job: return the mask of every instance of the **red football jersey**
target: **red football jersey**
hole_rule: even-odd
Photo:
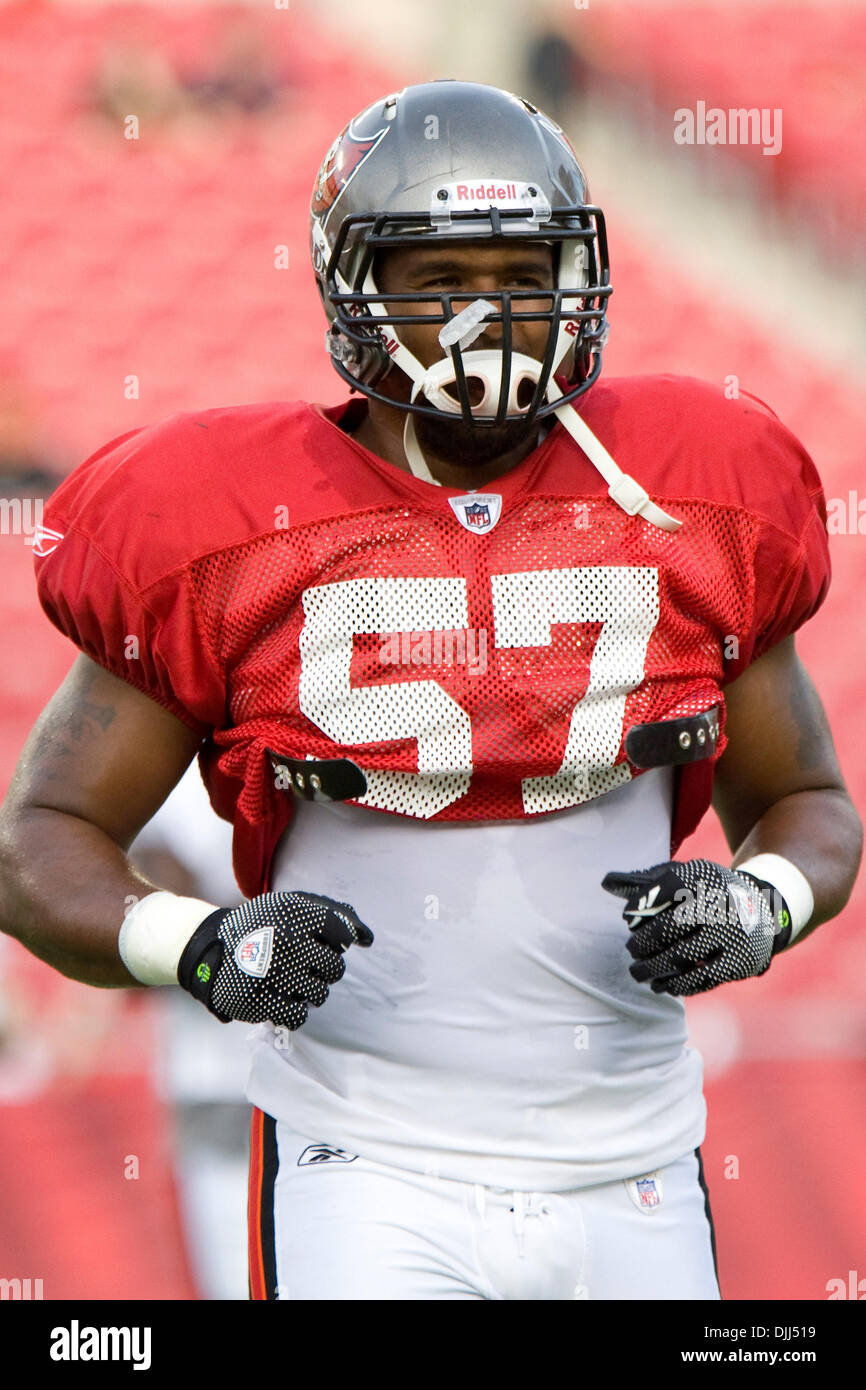
[[[266,889],[274,848],[293,815],[291,796],[276,785],[266,750],[297,758],[350,757],[367,777],[362,803],[374,810],[437,820],[513,819],[578,805],[640,774],[626,760],[623,738],[632,724],[690,715],[723,703],[723,686],[817,611],[830,584],[825,505],[819,476],[802,446],[762,403],[743,392],[736,401],[693,379],[659,376],[598,382],[578,403],[582,417],[614,457],[682,527],[670,534],[626,513],[608,497],[605,483],[559,422],[521,464],[467,500],[466,490],[427,483],[367,452],[339,427],[367,408],[361,399],[328,409],[303,403],[264,404],[184,414],[114,440],[78,467],[49,500],[38,566],[39,597],[50,619],[95,661],[159,702],[202,735],[202,772],[217,812],[234,823],[235,875],[247,896]],[[672,854],[709,806],[715,758],[679,769]]]

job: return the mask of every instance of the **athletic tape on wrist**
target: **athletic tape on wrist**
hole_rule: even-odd
[[[196,929],[207,916],[217,910],[216,906],[203,900],[180,896],[166,891],[158,891],[144,897],[129,910],[120,929],[118,940],[119,954],[128,971],[140,982],[147,985],[178,985],[177,968],[184,949]]]
[[[745,871],[771,884],[783,897],[791,915],[792,927],[789,945],[810,920],[814,909],[814,898],[810,884],[799,868],[783,856],[772,853],[761,853],[735,866],[735,872]]]

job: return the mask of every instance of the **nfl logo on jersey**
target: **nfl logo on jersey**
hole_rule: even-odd
[[[451,506],[459,522],[469,531],[478,534],[483,534],[492,530],[500,519],[502,504],[502,495],[473,493],[460,497],[448,499]]]
[[[472,528],[483,530],[489,528],[490,522],[490,515],[489,506],[485,504],[473,503],[464,507],[464,516],[468,526]]]

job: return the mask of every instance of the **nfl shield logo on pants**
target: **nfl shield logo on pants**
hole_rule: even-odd
[[[641,1207],[653,1207],[659,1205],[659,1196],[655,1179],[653,1178],[643,1178],[637,1180],[636,1184],[640,1201]]]
[[[663,1195],[663,1181],[661,1172],[657,1171],[642,1175],[636,1178],[624,1180],[626,1188],[633,1203],[639,1210],[647,1212],[658,1208],[662,1201]]]

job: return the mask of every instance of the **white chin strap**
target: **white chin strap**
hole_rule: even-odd
[[[494,416],[497,412],[502,382],[503,353],[493,350],[466,351],[484,329],[485,318],[499,311],[489,302],[479,298],[451,319],[440,331],[439,341],[444,350],[458,343],[468,390],[478,398],[471,404],[472,415]],[[641,515],[648,523],[668,532],[677,532],[683,523],[664,512],[632,477],[623,472],[570,402],[554,410],[555,414],[608,485],[608,496],[629,515]],[[435,408],[449,415],[462,415],[458,399],[447,389],[456,385],[457,373],[450,355],[426,369],[401,342],[392,328],[390,332],[392,359],[412,381],[411,403],[422,393]],[[526,412],[517,402],[525,382],[524,394],[538,386],[543,364],[521,353],[512,353],[507,412],[512,418]],[[414,476],[437,485],[417,442],[413,412],[407,412],[403,442],[407,460]],[[553,403],[563,395],[552,378],[555,362],[545,395]]]
[[[639,515],[650,524],[669,532],[676,532],[682,527],[682,521],[672,517],[651,500],[645,489],[632,477],[622,471],[603,445],[591,431],[572,404],[568,403],[553,411],[608,485],[608,496],[629,515]],[[550,393],[548,388],[548,399],[556,399]]]

